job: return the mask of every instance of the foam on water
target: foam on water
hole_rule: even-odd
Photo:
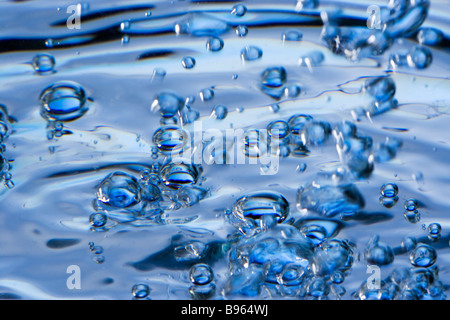
[[[378,1],[380,19],[366,11],[374,2],[298,1],[245,1],[245,5],[227,2],[157,1],[144,5],[137,0],[118,5],[104,0],[80,4],[82,15],[78,29],[64,9],[50,1],[1,3],[3,30],[0,40],[0,199],[2,210],[0,296],[29,299],[101,298],[112,299],[448,299],[450,246],[448,189],[450,181],[445,174],[450,159],[449,110],[449,5],[447,1]],[[68,290],[68,270],[81,270],[81,290]],[[368,282],[370,268],[380,268],[381,282]],[[23,15],[37,16],[23,24]]]

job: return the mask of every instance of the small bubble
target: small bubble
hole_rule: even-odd
[[[416,210],[418,206],[417,200],[413,199],[409,199],[405,201],[405,205],[404,206],[407,211],[416,211]]]
[[[404,216],[406,220],[410,223],[414,223],[414,224],[420,221],[420,214],[417,210],[411,211],[412,210],[408,210],[404,212]]]
[[[416,247],[417,243],[417,242],[416,238],[407,236],[407,237],[404,238],[401,243],[401,247],[406,251],[408,252],[412,250]]]
[[[299,85],[295,84],[291,84],[291,85],[286,86],[284,90],[285,96],[288,98],[295,98],[299,96],[301,92],[301,89]]]
[[[55,47],[54,46],[54,42],[53,39],[50,38],[46,40],[45,43],[46,47],[51,48]]]
[[[281,107],[277,104],[273,104],[269,106],[269,109],[274,113],[275,113],[279,112],[280,108]]]
[[[435,46],[440,44],[444,38],[444,34],[438,29],[430,27],[422,27],[419,31],[417,35],[417,39],[420,44]]]
[[[297,165],[296,170],[297,173],[302,173],[306,170],[307,166],[308,165],[304,162],[301,162],[301,163]]]
[[[248,28],[244,25],[240,25],[236,27],[235,32],[236,30],[236,35],[240,37],[245,37],[248,33]]]
[[[129,21],[125,21],[121,23],[120,26],[120,30],[123,31],[127,30],[129,29],[131,24],[130,23]]]
[[[283,120],[277,120],[269,123],[267,127],[267,131],[269,135],[272,139],[282,139],[286,138],[289,134],[290,130],[289,126],[287,122]]]
[[[221,120],[225,119],[228,113],[227,107],[223,105],[216,105],[213,110],[211,116],[211,118]]]
[[[217,52],[223,49],[224,45],[224,41],[221,38],[217,37],[213,37],[209,38],[206,44],[206,46],[207,50],[213,52]]]
[[[441,225],[438,223],[431,223],[428,227],[428,238],[432,241],[436,241],[440,239],[441,237]]]
[[[104,227],[107,221],[107,216],[103,213],[94,213],[90,215],[89,221],[91,226],[95,228]]]
[[[142,299],[148,297],[148,294],[149,296],[151,290],[150,289],[148,285],[139,283],[141,284],[135,284],[132,288],[132,294],[134,298],[138,299]]]
[[[261,58],[263,54],[263,52],[259,47],[253,46],[247,46],[243,48],[240,53],[242,59],[246,61],[253,61],[257,60]]]
[[[396,184],[392,183],[387,183],[382,186],[380,192],[383,197],[392,198],[398,195],[398,187]]]
[[[199,94],[200,97],[203,102],[212,100],[214,97],[214,93],[213,89],[209,88],[208,88],[201,90]]]
[[[161,68],[156,68],[153,70],[152,81],[159,81],[159,82],[163,80],[167,73],[165,69]]]
[[[105,262],[105,257],[102,255],[97,255],[93,257],[93,261],[99,264],[101,264]]]
[[[245,15],[247,11],[247,9],[244,5],[240,4],[237,4],[232,8],[231,13],[232,14],[238,17],[241,17]]]
[[[154,100],[151,106],[151,111],[154,112],[159,111],[163,118],[172,118],[184,107],[184,102],[182,98],[175,94],[171,92],[161,92],[155,96]]]
[[[55,73],[54,67],[55,65],[55,59],[52,55],[46,54],[39,54],[34,57],[32,61],[32,65],[37,74],[42,75],[47,75]]]
[[[289,30],[282,33],[282,40],[285,41],[301,41],[302,39],[303,34],[301,32],[294,30]]]
[[[197,264],[193,266],[192,266],[189,273],[189,277],[191,282],[196,285],[201,285],[201,286],[209,284],[214,278],[214,276],[213,271],[209,265],[205,264]]]
[[[187,56],[182,59],[181,63],[183,67],[183,68],[187,69],[191,69],[195,67],[196,62],[194,58],[190,56]]]
[[[121,39],[121,45],[127,45],[130,41],[130,36],[128,35],[124,35]]]
[[[415,249],[411,252],[410,257],[411,264],[415,267],[418,267],[427,268],[431,266],[436,262],[437,256],[436,252],[434,248],[428,245],[424,244],[418,244]]]
[[[146,13],[145,11],[145,16],[148,17],[149,17],[153,14],[152,13],[151,11],[147,11]]]
[[[432,55],[431,50],[425,47],[421,46],[417,46],[412,48],[409,52],[407,56],[407,61],[409,66],[418,69],[424,69],[428,67],[432,62]]]

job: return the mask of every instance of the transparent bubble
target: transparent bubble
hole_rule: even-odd
[[[163,118],[172,118],[183,108],[184,104],[184,100],[180,97],[174,93],[170,92],[161,92],[155,97],[152,103],[151,108],[151,112],[159,112]]]
[[[302,173],[306,170],[307,166],[308,165],[304,162],[301,162],[301,163],[297,165],[296,170],[297,173]]]
[[[291,132],[293,135],[300,136],[306,124],[312,121],[313,119],[310,115],[298,114],[291,116],[291,118],[289,118],[288,123],[291,129]]]
[[[321,244],[327,239],[328,235],[327,231],[323,226],[314,224],[309,224],[304,226],[300,229],[300,230],[306,237],[310,239],[315,246],[319,246]]]
[[[244,5],[240,4],[237,4],[232,8],[231,13],[232,14],[238,17],[241,17],[245,15],[247,11],[247,9]]]
[[[213,89],[209,88],[208,88],[201,90],[199,94],[200,97],[203,102],[212,100],[214,97],[214,93]]]
[[[408,221],[410,223],[414,223],[414,224],[420,221],[420,214],[417,210],[411,211],[412,210],[408,210],[404,212],[404,216],[407,222]]]
[[[206,197],[208,192],[206,189],[196,186],[186,186],[181,188],[180,188],[176,194],[176,198],[179,202],[184,204],[184,205],[189,207],[194,205],[198,203],[198,202]]]
[[[155,68],[152,75],[152,81],[156,81],[161,82],[165,77],[167,73],[165,69],[161,68]]]
[[[78,83],[69,81],[61,81],[53,84],[44,89],[40,96],[41,108],[41,114],[45,119],[60,121],[69,121],[77,119],[86,113],[88,109],[86,92]]]
[[[392,183],[387,183],[382,186],[380,192],[383,197],[392,198],[398,195],[398,187],[396,184]]]
[[[134,298],[139,299],[143,299],[147,297],[150,293],[151,290],[148,285],[139,283],[141,284],[135,284],[132,288],[132,294]]]
[[[436,241],[440,239],[441,237],[441,225],[438,223],[431,223],[428,227],[428,238],[432,241]]]
[[[259,47],[253,46],[247,46],[243,48],[240,53],[241,57],[244,61],[252,61],[257,60],[261,58],[263,54],[263,52]]]
[[[320,65],[324,60],[325,59],[324,54],[320,51],[314,51],[310,52],[306,55],[302,56],[299,60],[299,64],[300,66],[313,67]]]
[[[226,106],[222,105],[219,104],[214,107],[212,112],[211,117],[212,118],[216,119],[221,120],[225,119],[228,114],[228,110]]]
[[[191,56],[187,56],[182,59],[181,63],[184,69],[190,69],[194,68],[195,64],[196,64],[196,60],[192,57]]]
[[[174,126],[165,126],[160,128],[154,133],[153,138],[153,143],[157,146],[158,150],[164,154],[177,154],[181,152],[188,142],[188,133],[184,130],[178,127]]]
[[[97,195],[98,201],[109,207],[120,208],[126,208],[131,207],[137,204],[141,201],[141,189],[136,178],[124,172],[113,172],[104,179],[99,185]]]
[[[95,228],[99,228],[105,226],[106,222],[107,222],[107,218],[106,214],[102,213],[94,213],[90,215],[89,221],[91,226]]]
[[[401,245],[402,249],[408,252],[412,250],[416,247],[417,243],[417,239],[414,237],[408,236],[402,239]]]
[[[420,44],[434,46],[441,44],[444,38],[444,35],[442,31],[438,29],[431,27],[422,27],[417,34],[417,39]]]
[[[320,121],[312,121],[305,126],[301,133],[302,139],[304,144],[317,145],[322,145],[327,141],[331,134],[331,127],[328,122]]]
[[[405,205],[404,206],[407,211],[414,211],[418,208],[418,204],[417,200],[413,199],[409,199],[405,201]]]
[[[289,126],[287,122],[283,120],[275,120],[277,121],[272,121],[268,126],[267,128],[269,136],[273,139],[282,139],[286,138],[289,134],[290,130]]]
[[[55,66],[55,59],[52,55],[48,54],[39,54],[34,57],[32,61],[32,65],[37,74],[42,75],[47,75],[52,74],[56,72],[54,68]]]
[[[268,87],[272,88],[276,88],[280,87],[285,84],[285,83],[287,79],[287,73],[284,67],[270,67],[266,69],[265,69],[262,75],[262,82],[261,80],[262,85]]]
[[[328,295],[329,293],[329,286],[323,278],[319,277],[316,277],[312,278],[307,287],[307,294],[312,297],[315,298],[322,298]]]
[[[436,250],[432,247],[426,244],[419,243],[411,253],[409,257],[412,265],[415,267],[422,267],[427,268],[431,266],[436,262],[437,256]]]
[[[391,264],[394,260],[394,253],[391,247],[384,243],[378,241],[378,237],[376,236],[371,240],[365,253],[366,258],[369,263],[372,264],[381,266]]]
[[[332,273],[331,279],[335,284],[339,284],[343,283],[345,279],[345,275],[341,272],[340,271],[336,271],[333,275]]]
[[[432,55],[431,50],[425,47],[421,46],[417,46],[412,48],[409,52],[407,56],[407,61],[409,66],[412,67],[419,69],[424,69],[428,67],[429,67],[432,62]]]
[[[277,104],[273,104],[269,106],[269,108],[273,113],[277,113],[280,109],[280,106]]]
[[[365,81],[364,90],[368,93],[377,101],[385,101],[389,100],[394,96],[396,89],[395,82],[389,77],[376,77]]]
[[[301,284],[306,276],[306,273],[304,269],[301,265],[294,263],[289,263],[285,265],[284,266],[282,270],[278,275],[277,278],[279,284],[286,286],[297,286]]]
[[[177,190],[182,187],[187,185],[191,185],[196,184],[202,172],[202,166],[193,164],[187,161],[180,160],[180,161],[169,162],[161,167],[161,171],[160,173],[162,181],[169,188]]]
[[[194,285],[189,288],[189,292],[191,296],[194,300],[206,300],[211,298],[214,296],[216,289],[216,285],[212,282],[205,285],[201,286]]]
[[[391,198],[390,197],[380,196],[379,199],[379,203],[384,206],[384,207],[389,209],[395,206],[395,205],[398,201],[398,196],[395,196]]]
[[[282,33],[282,40],[285,41],[301,41],[303,36],[303,34],[299,31],[293,30],[289,30]]]
[[[245,37],[248,33],[248,28],[244,25],[240,25],[236,27],[235,31],[237,36],[241,37]]]
[[[217,52],[223,49],[224,45],[224,41],[221,38],[217,37],[212,37],[208,39],[206,45],[207,50],[213,52]]]
[[[213,271],[209,265],[205,264],[197,264],[193,266],[192,266],[189,273],[189,278],[192,283],[196,285],[200,285],[201,286],[206,285],[213,281],[214,277]]]
[[[242,137],[244,144],[243,152],[245,156],[252,158],[257,158],[262,156],[267,150],[267,145],[263,135],[261,131],[257,129],[247,129],[244,133]]]
[[[301,92],[301,88],[299,85],[295,84],[290,84],[284,88],[284,95],[288,98],[295,98],[299,96]]]

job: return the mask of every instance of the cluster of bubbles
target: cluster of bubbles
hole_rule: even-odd
[[[89,242],[89,248],[90,252],[93,256],[93,261],[99,264],[102,264],[105,260],[105,256],[103,255],[103,251],[104,251],[103,247],[99,245],[97,245],[93,242]]]
[[[11,168],[10,162],[5,156],[6,150],[7,152],[5,143],[12,132],[12,124],[16,121],[11,117],[9,116],[6,105],[0,104],[0,182],[3,182],[4,186],[9,189],[14,188],[14,183],[12,179]]]

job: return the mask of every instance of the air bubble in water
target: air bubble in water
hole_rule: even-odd
[[[411,251],[412,250],[416,247],[417,243],[417,242],[416,238],[407,236],[408,237],[403,238],[403,239],[401,243],[401,248],[407,252]]]
[[[55,59],[52,55],[48,54],[39,54],[34,57],[32,61],[32,65],[37,74],[42,75],[47,75],[52,74],[56,72],[54,69],[55,65]]]
[[[320,51],[315,50],[311,52],[306,55],[302,56],[299,60],[299,64],[300,66],[313,67],[320,65],[324,60],[325,59],[324,54]]]
[[[261,82],[263,86],[271,88],[276,88],[280,87],[285,84],[285,83],[287,79],[287,73],[284,67],[271,67],[266,69],[265,69],[263,73],[262,74],[262,80]]]
[[[163,118],[171,118],[175,116],[182,108],[184,106],[184,102],[182,98],[173,93],[169,92],[160,92],[154,99],[151,106],[151,112],[157,112],[158,110]]]
[[[186,145],[188,141],[188,136],[187,132],[180,128],[175,126],[165,126],[160,128],[154,133],[153,138],[153,142],[157,147],[159,151],[165,154],[173,154],[180,153]]]
[[[390,246],[384,243],[378,241],[378,236],[375,236],[369,244],[365,254],[367,261],[371,264],[382,266],[383,265],[387,265],[393,262],[394,258],[394,253]]]
[[[236,27],[235,32],[236,30],[236,35],[240,37],[245,37],[248,33],[248,28],[244,25],[240,25]]]
[[[77,119],[86,113],[88,109],[86,101],[87,99],[85,90],[76,82],[66,81],[61,81],[53,84],[44,89],[40,96],[41,108],[41,114],[45,119],[60,121],[69,121]]]
[[[301,92],[301,88],[299,85],[295,84],[290,84],[284,88],[284,93],[287,98],[295,98],[299,96]]]
[[[444,38],[444,36],[443,32],[438,29],[431,27],[422,27],[419,31],[417,35],[417,39],[420,44],[433,46],[441,44]]]
[[[416,246],[416,247],[411,253],[410,255],[410,259],[411,263],[414,267],[418,267],[427,268],[431,266],[435,263],[437,258],[437,254],[434,248],[426,244],[421,243]]]
[[[398,187],[396,184],[392,183],[387,183],[382,186],[380,191],[382,196],[385,197],[390,198],[394,198],[398,193]]]
[[[200,286],[206,285],[212,282],[214,278],[214,276],[213,271],[209,265],[205,264],[197,264],[193,266],[192,266],[189,273],[189,278],[191,282],[195,285],[202,285]]]
[[[237,4],[232,8],[231,13],[232,14],[238,17],[241,17],[245,15],[247,11],[247,9],[244,5],[240,4]]]
[[[132,288],[132,294],[134,298],[138,299],[142,299],[147,298],[151,291],[148,285],[144,284],[135,284]]]
[[[404,216],[406,220],[410,223],[414,223],[414,224],[420,221],[420,213],[416,210],[407,210],[404,212]]]
[[[201,90],[199,94],[200,97],[203,102],[212,100],[214,97],[214,93],[213,89],[209,88],[208,88]]]
[[[259,47],[253,46],[247,46],[243,48],[240,53],[241,57],[244,61],[252,61],[257,60],[261,58],[263,54],[263,52]]]
[[[212,37],[208,39],[206,45],[207,50],[213,52],[217,52],[223,49],[224,45],[224,41],[221,38],[217,37]]]
[[[136,178],[126,173],[118,171],[119,172],[114,172],[107,176],[98,186],[97,197],[98,201],[109,207],[118,208],[126,208],[131,207],[137,204],[141,201],[141,189]]]
[[[99,213],[94,213],[90,215],[89,221],[91,226],[94,228],[99,228],[104,227],[107,221],[107,215],[101,212],[97,212]]]
[[[428,68],[432,61],[432,55],[431,50],[423,46],[417,46],[412,48],[409,52],[407,56],[407,62],[410,67],[413,67],[417,69],[423,69]]]
[[[391,99],[395,95],[396,87],[394,81],[389,77],[378,77],[367,80],[364,85],[364,90],[370,94],[376,101],[381,101],[383,102]]]
[[[247,227],[249,223],[252,224],[259,224],[259,227],[264,229],[285,221],[289,213],[289,204],[284,196],[276,192],[268,191],[260,191],[258,192],[253,192],[245,195],[236,200],[233,206],[232,213],[233,222],[238,226],[242,226]]]
[[[244,133],[242,138],[244,143],[244,147],[243,151],[246,156],[252,158],[257,158],[261,156],[265,153],[266,149],[266,143],[264,139],[263,135],[261,131],[257,129],[247,129]]]
[[[285,41],[301,41],[302,39],[303,34],[301,32],[294,30],[289,30],[282,33],[282,40]]]
[[[267,127],[267,131],[269,136],[273,139],[282,139],[286,138],[289,134],[290,130],[289,126],[287,122],[283,120],[277,120],[269,123]]]
[[[407,201],[406,199],[404,206],[407,211],[415,211],[417,209],[418,205],[418,204],[417,200],[413,199],[408,199]]]
[[[428,238],[432,241],[436,241],[440,239],[441,237],[441,225],[438,223],[431,223],[428,227]]]
[[[191,69],[195,67],[196,62],[194,58],[190,56],[187,56],[182,59],[181,63],[183,67],[183,68],[187,69]]]
[[[216,105],[213,109],[212,113],[211,114],[211,118],[221,120],[225,119],[228,113],[228,110],[226,106],[222,105]]]
[[[169,188],[177,190],[184,186],[196,184],[203,170],[200,165],[196,165],[184,160],[180,160],[178,161],[170,162],[162,166],[160,173],[162,181]]]

